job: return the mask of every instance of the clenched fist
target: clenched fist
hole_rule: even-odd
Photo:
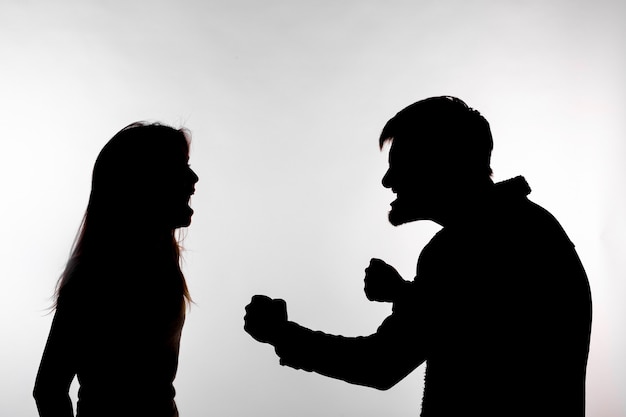
[[[394,268],[380,259],[372,258],[369,265],[365,270],[364,286],[364,290],[367,298],[371,301],[392,302],[397,300],[407,283]]]
[[[256,295],[252,297],[250,304],[245,307],[246,313],[244,317],[244,330],[252,336],[256,340],[260,342],[273,344],[279,339],[282,328],[287,321],[287,313],[286,302],[281,299],[272,299],[264,295]]]

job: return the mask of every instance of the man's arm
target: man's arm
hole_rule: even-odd
[[[395,317],[390,316],[377,332],[371,335],[362,337],[343,337],[310,330],[292,322],[286,324],[283,338],[275,344],[275,349],[280,358],[280,364],[313,372],[350,383],[385,390],[392,387],[425,361],[426,356],[424,351],[416,348],[416,340],[409,340],[413,337],[399,329],[388,329]]]
[[[363,337],[346,337],[327,334],[310,330],[292,322],[287,321],[286,306],[283,300],[273,300],[264,296],[255,296],[247,309],[245,330],[257,340],[272,344],[280,358],[280,364],[317,373],[354,384],[363,385],[383,390],[391,388],[427,359],[423,332],[419,332],[420,324],[414,321],[415,315],[393,314],[385,320],[375,334]]]

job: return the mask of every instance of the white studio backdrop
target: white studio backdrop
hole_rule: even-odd
[[[52,316],[46,315],[56,279],[61,272],[88,199],[91,170],[99,150],[113,134],[131,121],[147,120],[187,126],[193,133],[191,163],[200,178],[192,204],[196,212],[185,239],[185,271],[194,301],[183,335],[176,389],[182,417],[270,415],[283,416],[418,416],[424,375],[421,368],[388,392],[381,392],[282,367],[269,346],[256,343],[243,332],[244,307],[256,292],[287,299],[290,317],[308,327],[346,336],[373,333],[391,307],[367,302],[362,292],[363,271],[372,256],[383,258],[411,279],[419,252],[438,227],[425,222],[394,228],[385,221],[392,194],[380,185],[388,156],[377,149],[377,137],[385,122],[404,106],[428,96],[449,94],[460,97],[490,120],[495,142],[492,161],[495,181],[525,174],[533,190],[530,198],[554,213],[574,241],[590,278],[594,304],[594,319],[588,376],[587,411],[593,417],[626,417],[625,263],[623,256],[626,200],[624,192],[625,3],[609,1],[241,1],[0,1],[0,174],[2,238],[0,270],[0,415],[20,417],[37,415],[31,392]],[[119,237],[132,251],[133,230]]]

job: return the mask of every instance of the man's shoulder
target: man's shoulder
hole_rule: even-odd
[[[539,249],[548,246],[564,247],[572,244],[564,230],[555,217],[547,210],[523,196],[499,202],[492,207],[488,213],[478,219],[473,219],[466,223],[444,228],[437,233],[423,249],[419,258],[418,264],[429,264],[435,261],[439,266],[446,265],[451,266],[455,263],[481,259],[506,252],[527,253],[532,248]]]
[[[554,241],[562,241],[571,244],[569,238],[560,223],[553,214],[543,207],[525,197],[523,200],[507,204],[499,215],[494,218],[493,227],[493,233],[501,239],[526,239],[531,241],[535,244],[541,244],[541,242],[548,244],[554,244]]]

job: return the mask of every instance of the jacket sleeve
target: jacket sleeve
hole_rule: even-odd
[[[76,351],[73,342],[77,335],[74,326],[75,316],[68,306],[60,304],[55,314],[37,375],[33,394],[36,402],[40,417],[72,417],[74,414],[69,392],[70,385],[76,373],[75,364]]]
[[[275,344],[276,352],[279,356],[281,365],[314,372],[350,383],[385,390],[392,387],[426,360],[426,342],[420,329],[419,317],[404,311],[396,311],[384,321],[374,334],[362,337],[344,337],[311,330],[289,321],[284,329],[282,338]]]

